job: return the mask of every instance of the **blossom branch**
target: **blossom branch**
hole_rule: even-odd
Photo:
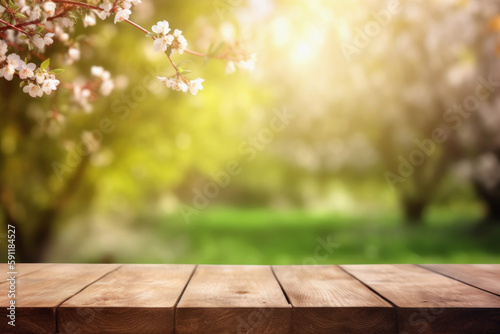
[[[22,0],[17,0],[14,6],[11,1],[5,8],[12,18],[12,24],[0,18],[0,76],[9,81],[15,76],[22,80],[21,85],[23,91],[34,97],[41,97],[44,93],[48,95],[57,88],[60,82],[55,78],[55,74],[60,73],[61,69],[49,70],[50,59],[46,59],[39,67],[33,63],[29,63],[26,56],[24,62],[17,53],[9,53],[9,48],[24,52],[23,44],[27,44],[31,55],[44,59],[43,54],[47,45],[52,45],[54,36],[69,47],[67,57],[72,62],[79,59],[80,52],[71,41],[65,29],[72,26],[74,22],[70,19],[69,14],[74,13],[82,18],[85,27],[96,24],[95,15],[104,20],[113,14],[115,24],[124,21],[152,38],[155,51],[160,51],[164,52],[176,73],[170,77],[158,77],[166,86],[174,90],[186,92],[189,90],[193,95],[203,88],[201,78],[190,80],[185,76],[191,72],[180,67],[173,60],[172,54],[176,52],[180,54],[187,53],[199,57],[226,60],[231,67],[250,68],[252,59],[248,58],[238,45],[231,46],[222,52],[210,51],[206,54],[187,49],[188,43],[181,30],[175,28],[172,33],[168,21],[161,21],[154,25],[151,32],[147,29],[129,19],[132,6],[139,4],[141,0],[108,0],[91,4],[75,0],[69,0],[33,1],[28,7]],[[96,89],[103,95],[108,95],[114,87],[109,72],[97,66],[93,66],[90,73],[98,79],[90,85],[60,85],[70,88],[73,92],[73,97],[86,112],[90,107],[87,100],[94,98]],[[10,29],[17,31],[18,35],[9,36],[10,41],[3,32]],[[77,12],[78,7],[84,9]],[[28,36],[29,40],[22,35]]]
[[[50,0],[55,3],[56,3],[73,5],[79,7],[83,7],[91,9],[99,10],[103,10],[103,9],[97,6],[96,6],[81,2],[68,0]]]
[[[30,35],[25,31],[16,26],[9,23],[1,19],[0,18],[0,23],[1,23],[12,29],[13,29],[28,36]],[[5,26],[4,28],[6,28]]]
[[[17,24],[14,27],[20,28],[21,27],[29,25],[36,25],[41,23],[41,20],[39,19],[35,19],[37,20],[28,21]],[[48,22],[55,20],[55,19],[63,17],[67,12],[68,11],[64,10],[59,13],[46,19],[46,21],[50,21]],[[4,31],[10,29],[15,29],[8,26],[3,26],[5,27],[0,27],[0,31]]]
[[[136,23],[127,19],[124,19],[124,22],[128,23],[133,26],[145,33],[147,34],[151,33],[148,30],[142,27]]]

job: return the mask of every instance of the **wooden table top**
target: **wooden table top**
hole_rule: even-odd
[[[0,333],[6,333],[267,333],[496,333],[500,333],[500,265],[321,265],[317,266],[209,265],[87,264],[16,264],[15,285],[11,285],[12,280],[3,280],[0,284]],[[8,325],[11,299],[8,290],[15,291],[15,327]],[[0,263],[0,270],[10,278],[8,265]]]

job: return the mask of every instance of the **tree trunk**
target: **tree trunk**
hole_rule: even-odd
[[[417,225],[422,225],[423,221],[423,217],[428,204],[427,200],[422,199],[408,198],[403,198],[402,203],[402,207],[405,219],[408,224],[416,226]]]
[[[478,180],[474,180],[473,183],[477,194],[479,198],[483,203],[486,209],[485,215],[483,221],[485,223],[489,225],[494,224],[500,224],[500,182],[494,187],[491,188],[486,186]]]
[[[44,211],[40,218],[40,219],[36,228],[36,233],[33,242],[36,253],[32,254],[33,262],[42,262],[47,258],[47,254],[50,248],[52,238],[54,234],[54,228],[55,222],[58,212],[53,209],[49,209]]]

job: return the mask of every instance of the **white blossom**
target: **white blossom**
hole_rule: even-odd
[[[113,6],[113,2],[108,0],[104,0],[102,4],[99,5],[99,7],[103,9],[106,12],[110,12],[110,10],[111,10]]]
[[[172,49],[177,51],[180,54],[182,54],[186,48],[188,43],[184,36],[182,35],[182,31],[178,29],[175,29],[173,35],[174,39],[172,42]]]
[[[8,51],[8,45],[4,40],[0,40],[0,62],[4,60],[5,60],[7,51]]]
[[[39,20],[41,17],[42,11],[41,7],[37,6],[32,7],[26,6],[21,10],[21,13],[24,9],[25,11],[25,13],[29,16],[28,20],[30,21]]]
[[[0,77],[4,77],[6,80],[11,81],[16,70],[20,70],[22,67],[23,62],[17,54],[13,53],[7,56],[7,61],[5,65],[0,69]]]
[[[189,89],[191,93],[191,94],[196,95],[198,91],[203,89],[202,83],[204,80],[205,79],[198,78],[197,79],[191,80],[189,84]]]
[[[105,96],[107,96],[111,93],[114,88],[114,82],[111,80],[107,80],[103,81],[100,87],[100,93]]]
[[[114,21],[115,25],[117,22],[121,22],[125,20],[128,20],[129,17],[131,13],[132,12],[128,9],[122,9],[116,13]]]
[[[102,10],[93,10],[93,12],[102,20],[104,20],[111,15],[110,14],[108,11]]]
[[[29,93],[30,96],[34,98],[39,97],[40,97],[43,95],[43,91],[41,87],[36,84],[34,84],[30,82],[28,85],[23,87],[23,92],[28,93]]]
[[[85,15],[84,19],[83,20],[84,27],[92,26],[96,25],[96,18],[94,13],[92,12],[89,14]]]
[[[66,28],[72,27],[74,24],[74,23],[70,18],[66,17],[63,17],[58,19],[58,21],[60,21],[62,26]]]
[[[155,51],[159,51],[160,50],[164,52],[167,50],[168,46],[172,45],[174,38],[172,35],[167,35],[155,39],[153,43],[154,49]]]
[[[255,67],[256,56],[255,54],[251,54],[250,56],[245,59],[240,60],[236,61],[229,61],[226,65],[226,73],[230,73],[234,72],[236,68],[237,68],[244,71],[253,71]]]
[[[59,85],[60,81],[56,79],[47,79],[43,82],[42,86],[43,92],[48,95],[50,95],[52,91],[56,90],[58,85]]]
[[[91,69],[91,75],[98,77],[99,77],[103,74],[104,70],[104,68],[100,66],[92,66]]]
[[[34,45],[38,48],[41,49],[45,46],[44,41],[44,39],[37,34],[33,36],[31,40]]]
[[[43,49],[46,45],[50,45],[53,43],[53,39],[51,38],[56,34],[52,33],[46,33],[44,37],[43,38],[41,37],[37,34],[33,36],[31,40],[36,47],[40,49]]]
[[[168,34],[170,30],[168,21],[164,20],[165,21],[161,21],[157,22],[157,24],[152,26],[152,31],[159,34],[166,35]]]
[[[46,77],[46,73],[41,71],[37,71],[35,74],[35,79],[38,84],[42,84],[45,81]]]
[[[104,68],[100,66],[92,66],[91,69],[91,75],[99,78],[102,80],[99,89],[101,94],[105,96],[109,95],[111,93],[115,86],[109,71],[104,70]]]
[[[32,63],[27,64],[23,62],[21,66],[23,67],[19,70],[19,78],[23,80],[26,79],[30,78],[34,76],[34,72],[36,68],[36,64]]]
[[[176,91],[180,91],[185,92],[189,89],[188,85],[185,83],[181,76],[177,75],[176,76],[170,77],[157,77],[165,86],[172,89]]]
[[[84,111],[88,113],[92,110],[92,108],[88,100],[90,100],[89,99],[91,95],[91,91],[78,85],[74,85],[73,90],[73,99]]]
[[[23,61],[17,53],[8,54],[10,45],[23,50],[23,45],[31,51],[33,47],[37,49],[37,53],[44,54],[46,46],[53,44],[55,39],[68,49],[65,54],[63,50],[63,60],[65,64],[70,65],[82,57],[77,43],[70,40],[70,33],[76,32],[73,26],[77,16],[71,14],[76,7],[66,8],[62,11],[63,7],[55,0],[36,1],[15,0],[14,11],[25,15],[18,15],[14,23],[19,24],[28,32],[25,37],[14,29],[6,28],[0,41],[0,78],[11,81],[16,74],[22,81],[21,85],[23,91],[33,97],[39,97],[50,94],[59,87],[60,81],[46,69],[38,68],[36,64]],[[112,79],[110,72],[99,66],[92,66],[90,71],[92,76],[96,78],[85,84],[81,83],[73,84],[73,100],[86,111],[91,111],[90,102],[96,93],[108,96],[119,82]],[[85,27],[96,25],[96,15],[103,20],[113,14],[115,24],[129,19],[132,7],[141,3],[141,0],[101,0],[89,2],[100,9],[90,9],[77,10]],[[181,30],[176,29],[172,32],[168,21],[164,20],[156,23],[152,28],[153,44],[156,51],[175,51],[181,54],[186,50],[188,43]],[[176,91],[190,92],[194,95],[203,88],[202,84],[204,80],[200,78],[189,80],[183,76],[180,71],[176,73],[173,77],[158,77],[166,86]],[[6,15],[6,8],[0,5],[0,14]],[[43,24],[36,24],[28,22],[37,20]],[[56,15],[61,17],[48,20]]]
[[[68,50],[67,59],[67,63],[71,64],[74,62],[79,60],[80,58],[80,51],[79,49],[74,47],[70,47]]]
[[[45,13],[49,16],[53,16],[55,13],[56,5],[54,2],[48,1],[43,4],[43,9]]]
[[[53,42],[52,36],[53,38],[55,34],[53,33],[46,33],[44,37],[44,41],[45,45],[51,45]]]
[[[69,40],[69,34],[64,31],[59,25],[55,25],[54,29],[55,35],[55,37],[59,40],[63,42],[65,42]]]

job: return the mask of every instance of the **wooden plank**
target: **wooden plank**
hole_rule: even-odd
[[[350,275],[346,273],[337,266],[325,265],[315,266],[296,265],[292,266],[273,266],[274,272],[290,301],[293,307],[292,312],[292,320],[294,333],[395,333],[396,329],[396,322],[395,311],[392,306]]]
[[[23,276],[17,277],[16,283],[15,302],[16,308],[15,327],[8,325],[7,310],[10,300],[7,295],[8,285],[4,284],[0,285],[0,307],[2,311],[0,314],[0,328],[7,328],[15,333],[55,333],[56,329],[56,309],[58,305],[91,283],[118,267],[118,265],[80,264],[59,264],[52,266],[48,266],[39,270]]]
[[[72,332],[85,333],[174,333],[174,307],[194,270],[196,265],[124,265],[119,269],[113,272],[63,303],[58,310],[58,328],[61,332],[68,333]]]
[[[345,265],[341,267],[397,306],[398,330],[407,333],[500,333],[500,297],[414,265]]]
[[[500,296],[500,264],[450,264],[446,265],[440,264],[429,264],[427,265],[421,265],[422,267],[444,275],[479,288],[496,294]]]
[[[200,265],[196,270],[179,303],[176,310],[176,333],[186,334],[191,333],[263,333],[270,334],[291,332],[291,308],[269,266],[251,266],[233,265],[229,266],[217,265]]]
[[[16,263],[15,266],[15,272],[17,272],[17,277],[20,277],[50,266],[52,266],[55,264],[47,263]],[[1,281],[0,280],[0,284],[6,284],[8,280],[5,280],[11,276],[7,273],[11,271],[8,264],[6,263],[1,263],[0,266],[0,272],[2,272],[2,275],[5,275],[5,279]]]

